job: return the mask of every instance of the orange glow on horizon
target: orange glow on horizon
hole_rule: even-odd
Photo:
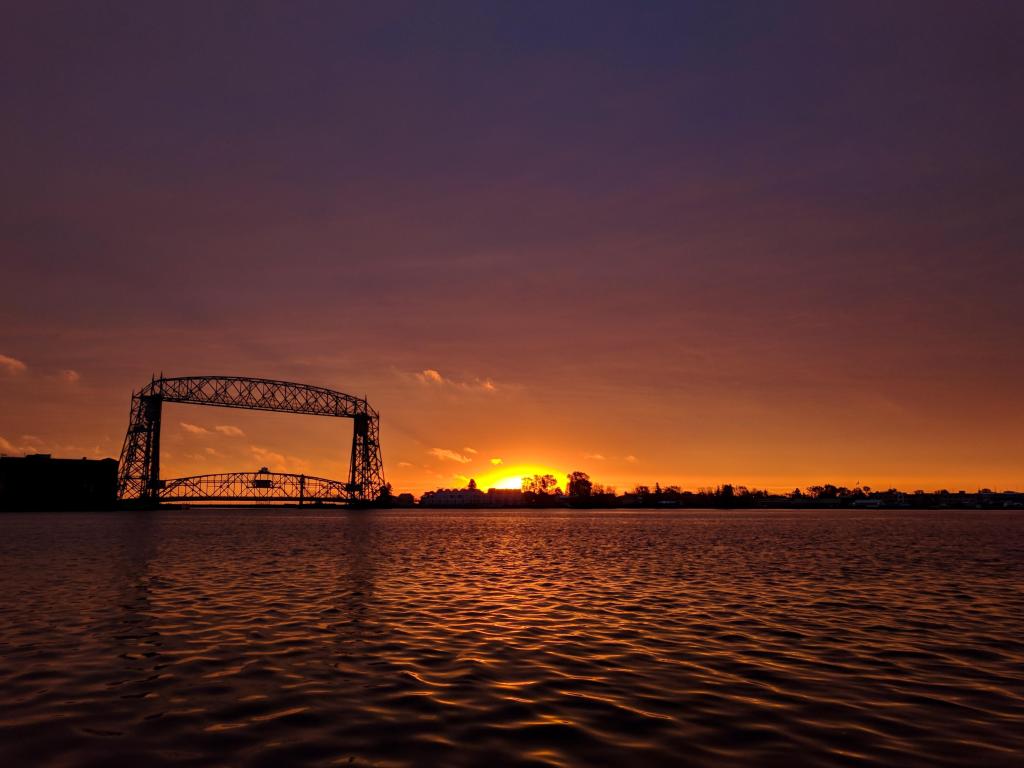
[[[559,487],[564,487],[567,473],[548,466],[536,465],[518,465],[509,467],[501,467],[477,479],[478,488],[485,491],[491,488],[500,489],[518,489],[522,487],[523,479],[537,475],[544,475],[549,474],[554,476],[558,482]]]

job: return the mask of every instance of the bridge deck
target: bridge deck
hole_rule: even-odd
[[[243,501],[298,502],[343,502],[351,499],[346,482],[298,474],[259,471],[210,474],[164,480],[160,482],[159,501]]]

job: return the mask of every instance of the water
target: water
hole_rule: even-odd
[[[0,521],[0,765],[314,765],[1023,765],[1024,740],[1024,514],[999,512],[401,511],[353,513],[267,510],[95,514],[9,514]]]

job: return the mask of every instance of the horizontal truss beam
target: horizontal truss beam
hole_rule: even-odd
[[[185,477],[161,481],[159,492],[159,501],[249,501],[253,500],[284,501],[325,501],[340,502],[349,500],[350,496],[345,482],[323,478],[298,474],[261,472],[232,472]]]

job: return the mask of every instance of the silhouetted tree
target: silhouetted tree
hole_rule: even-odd
[[[536,475],[523,479],[522,484],[522,490],[526,493],[533,494],[536,496],[545,496],[552,495],[557,489],[557,480],[553,475],[547,474],[545,475]]]
[[[578,471],[573,471],[567,478],[566,494],[571,498],[588,498],[591,496],[593,485],[588,474]]]
[[[476,479],[471,478],[468,483],[468,489],[471,490],[477,490],[477,484],[475,480]]]
[[[811,486],[806,489],[811,496],[816,499],[836,499],[840,494],[840,488],[831,484]]]

